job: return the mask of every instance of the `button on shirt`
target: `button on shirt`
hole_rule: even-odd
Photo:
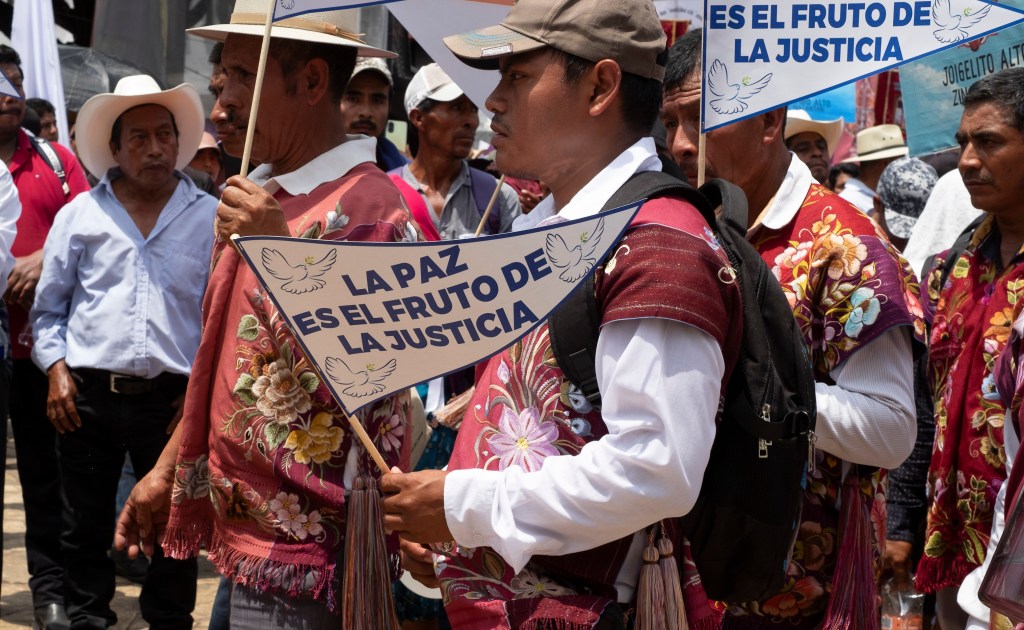
[[[472,190],[469,167],[466,162],[462,161],[460,172],[452,183],[446,196],[441,216],[437,216],[436,211],[425,195],[423,187],[407,165],[402,168],[401,176],[407,183],[421,194],[442,240],[452,240],[474,235],[482,218],[482,209],[478,209]],[[500,234],[511,231],[513,221],[521,214],[518,195],[514,189],[507,184],[502,184],[500,192],[492,211],[500,215]],[[485,233],[489,230],[485,227]]]
[[[177,172],[178,185],[146,239],[114,193],[110,182],[121,174],[113,168],[91,192],[78,196],[58,214],[44,246],[44,263],[31,315],[35,322],[33,360],[44,371],[62,358],[70,368],[92,368],[152,379],[163,372],[188,375],[200,341],[201,305],[208,278],[216,199],[198,190],[191,180]]]

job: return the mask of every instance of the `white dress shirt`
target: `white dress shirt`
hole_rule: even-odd
[[[912,337],[909,326],[899,326],[890,329],[855,353],[829,373],[834,385],[816,382],[817,423],[815,432],[817,437],[816,447],[849,462],[885,468],[896,468],[911,454],[916,436],[916,412],[914,403]],[[766,228],[777,230],[786,226],[793,220],[805,200],[809,187],[816,182],[805,164],[793,155],[783,183],[764,215],[762,223]]]
[[[518,573],[534,555],[562,555],[586,550],[635,533],[660,519],[685,515],[697,498],[715,434],[715,420],[725,364],[720,347],[711,335],[692,326],[666,319],[647,318],[612,322],[601,328],[597,345],[596,374],[602,397],[602,416],[609,434],[586,445],[576,457],[548,457],[539,471],[527,472],[515,466],[500,471],[466,470],[450,472],[446,479],[444,500],[447,523],[457,543],[467,547],[489,546]],[[594,215],[634,172],[661,169],[653,141],[647,137],[629,148],[586,185],[565,207],[556,210],[552,196],[515,222],[514,230],[526,229],[549,220],[569,220]],[[639,571],[641,547],[635,538],[631,553],[617,580],[620,601],[630,601]]]
[[[873,212],[874,206],[874,191],[860,180],[856,178],[849,178],[839,196],[848,201],[865,213],[869,213]]]

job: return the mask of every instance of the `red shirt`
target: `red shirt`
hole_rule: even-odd
[[[64,168],[69,194],[65,196],[59,179],[47,161],[35,150],[27,133],[19,129],[16,149],[8,166],[17,189],[22,206],[22,213],[17,222],[17,233],[11,252],[16,258],[31,254],[42,248],[58,211],[77,195],[90,189],[85,173],[74,154],[68,149],[56,143],[50,143],[59,157]],[[27,331],[28,313],[19,305],[8,302],[10,317],[10,331],[13,359],[26,359],[30,357],[31,343],[29,334],[27,344],[22,344],[21,339]]]

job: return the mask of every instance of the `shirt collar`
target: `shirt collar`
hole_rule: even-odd
[[[189,203],[200,194],[198,187],[194,184],[193,180],[181,171],[175,169],[174,174],[179,180],[176,189],[176,194],[179,189],[186,195],[186,199]],[[107,171],[94,188],[104,191],[108,195],[116,199],[112,186],[113,181],[123,176],[123,174],[119,166],[114,166]]]
[[[323,153],[292,172],[276,176],[271,176],[271,164],[260,165],[249,174],[248,178],[271,192],[282,189],[292,196],[307,195],[324,183],[336,180],[356,166],[365,162],[376,163],[376,138],[349,135],[345,142]]]
[[[817,183],[806,164],[790,152],[791,161],[783,181],[761,222],[766,228],[774,230],[783,228],[793,220],[802,206],[811,185]]]
[[[622,187],[631,176],[637,172],[661,170],[661,165],[653,138],[647,137],[639,140],[611,162],[589,182],[561,209],[556,210],[553,195],[549,195],[544,199],[528,214],[522,215],[513,222],[513,231],[519,231],[535,227],[557,215],[562,220],[572,220],[588,217],[598,213],[617,190]]]

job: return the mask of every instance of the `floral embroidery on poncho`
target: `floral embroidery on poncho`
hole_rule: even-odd
[[[757,228],[752,241],[782,286],[809,347],[816,381],[831,383],[830,372],[863,347],[895,326],[910,326],[916,339],[922,341],[925,328],[917,280],[908,264],[891,245],[875,223],[857,209],[820,185],[812,184],[795,218],[782,229]],[[810,628],[819,625],[833,590],[835,566],[841,544],[838,502],[843,479],[843,460],[817,449],[815,470],[809,474],[801,523],[788,570],[789,578],[782,591],[766,600],[732,608],[729,627],[758,627],[765,619],[784,628]],[[884,541],[885,499],[879,473],[862,476],[861,497],[871,517],[876,561]]]
[[[204,333],[188,388],[165,551],[176,558],[194,555],[203,544],[218,570],[233,580],[261,590],[274,589],[324,599],[331,608],[337,607],[336,562],[344,541],[346,520],[345,486],[350,453],[356,454],[355,473],[377,475],[376,467],[356,440],[342,411],[296,343],[280,313],[236,252],[222,242],[214,253],[209,287],[204,302]],[[391,181],[370,163],[363,163],[336,181],[323,184],[307,195],[291,196],[282,190],[275,194],[293,234],[302,238],[392,242],[417,239],[417,233]],[[407,391],[375,402],[357,414],[389,465],[405,466],[409,451],[406,436],[412,405]]]
[[[994,372],[997,360],[1009,338],[1012,325],[1024,305],[1024,263],[1019,256],[1003,271],[992,258],[997,241],[992,239],[995,222],[989,219],[977,229],[970,243],[953,266],[943,287],[939,285],[946,254],[937,256],[929,277],[929,299],[934,312],[929,361],[936,425],[936,433],[928,479],[930,501],[925,547],[916,578],[917,587],[926,592],[959,585],[968,573],[984,562],[992,523],[995,497],[1006,477],[1006,456],[1003,444],[1003,425],[1006,408],[996,389]]]

